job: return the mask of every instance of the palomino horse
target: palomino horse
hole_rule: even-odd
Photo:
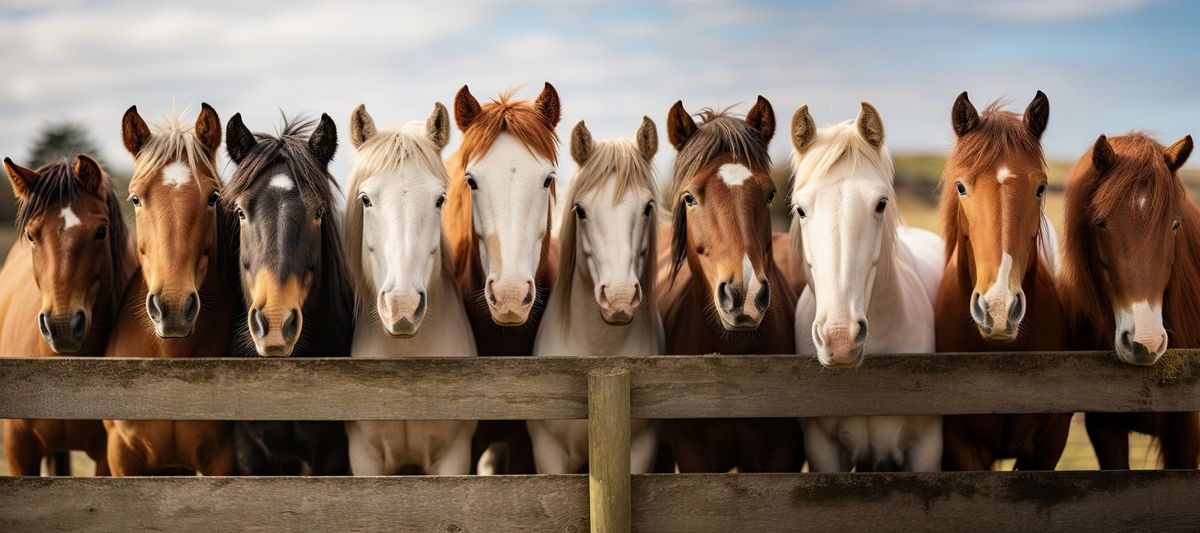
[[[386,358],[434,356],[471,357],[477,353],[473,337],[465,333],[471,328],[453,276],[441,226],[441,209],[446,198],[447,176],[440,154],[449,140],[451,127],[448,112],[439,102],[424,124],[377,131],[374,121],[361,104],[351,113],[350,138],[359,153],[352,169],[346,214],[346,228],[351,270],[356,289],[357,323],[351,350],[351,357]],[[450,475],[464,475],[470,473],[472,437],[476,421],[347,421],[351,469],[355,475],[391,475],[403,472]]]
[[[547,82],[535,101],[515,100],[511,91],[482,106],[464,85],[455,97],[455,119],[464,136],[460,147],[447,161],[450,184],[443,220],[455,262],[455,273],[481,356],[531,355],[544,303],[557,272],[557,251],[548,235],[551,227],[550,205],[554,202],[558,138],[554,130],[560,119],[560,100],[554,87]],[[534,469],[531,446],[523,421],[486,421],[480,423],[473,446],[475,459],[491,444],[500,444],[493,453],[510,458],[503,470],[510,473],[532,473]]]
[[[1166,148],[1144,134],[1133,133],[1109,139],[1101,134],[1091,150],[1077,161],[1067,181],[1060,293],[1072,324],[1072,334],[1080,349],[1115,349],[1121,361],[1135,365],[1154,365],[1170,343],[1179,348],[1200,348],[1200,244],[1200,211],[1176,174],[1194,148],[1190,135]],[[1200,421],[1195,413],[1087,413],[1086,426],[1102,469],[1129,469],[1128,433],[1134,431],[1153,435],[1160,442],[1160,458],[1165,468],[1197,468],[1200,457]]]
[[[579,166],[569,188],[560,236],[564,253],[558,277],[534,346],[534,355],[647,355],[663,353],[663,329],[656,302],[655,287],[656,228],[655,185],[652,160],[657,148],[656,124],[644,117],[634,139],[594,142],[583,121],[577,124],[571,134],[571,154]],[[588,458],[587,422],[582,420],[532,420],[528,422],[538,473],[563,474],[584,472]],[[652,468],[658,444],[658,421],[634,420],[631,427],[631,472],[644,474]]]
[[[317,124],[285,120],[281,135],[252,134],[237,114],[226,124],[226,150],[237,168],[222,197],[235,211],[240,223],[240,276],[246,309],[245,328],[234,342],[235,355],[336,357],[348,355],[351,340],[353,297],[334,200],[335,180],[326,169],[337,148],[336,126],[327,114]],[[240,472],[251,474],[294,472],[295,461],[305,463],[318,475],[346,474],[349,470],[345,430],[343,422],[235,422],[235,438]]]
[[[795,354],[793,325],[796,296],[774,260],[769,206],[775,199],[777,189],[769,174],[770,160],[767,148],[776,128],[771,104],[760,96],[744,120],[724,113],[705,109],[699,125],[678,101],[668,113],[667,136],[678,152],[673,171],[669,200],[673,211],[672,247],[669,282],[659,286],[667,353],[682,355],[717,353],[730,354]],[[803,462],[799,428],[794,419],[749,419],[745,420],[679,420],[667,422],[663,432],[682,472],[724,472],[736,467],[743,471],[797,471]]]
[[[957,99],[952,110],[952,125],[958,139],[943,172],[941,205],[946,265],[935,308],[938,352],[1016,351],[1051,351],[1068,349],[1067,323],[1056,291],[1051,263],[1053,242],[1042,213],[1047,181],[1040,140],[1049,119],[1048,99],[1039,91],[1022,117],[991,104],[981,116],[963,92]],[[1015,457],[1017,469],[1054,469],[1062,453],[1069,432],[1070,414],[993,414],[948,416],[944,420],[944,467],[953,470],[989,470],[996,459]]]
[[[823,365],[835,368],[857,368],[869,341],[872,353],[932,353],[935,348],[933,297],[941,278],[941,239],[926,230],[904,229],[896,205],[893,162],[884,142],[883,122],[875,108],[863,101],[857,120],[817,130],[806,105],[797,110],[792,121],[792,142],[795,149],[792,190],[794,254],[807,258],[809,283],[797,305],[795,329],[798,354],[816,354]],[[887,470],[934,471],[941,469],[942,416],[860,416],[801,419],[807,456],[811,471]]]
[[[125,113],[122,126],[124,145],[134,159],[135,170],[129,186],[129,200],[134,207],[139,268],[127,288],[120,318],[114,325],[107,352],[107,356],[170,357],[223,356],[228,352],[231,334],[231,320],[240,304],[235,245],[228,242],[237,230],[232,212],[219,202],[221,183],[215,160],[221,143],[222,125],[215,110],[204,103],[194,126],[183,122],[178,115],[158,126],[153,134],[134,106]],[[231,423],[223,421],[117,421],[107,421],[109,465],[114,475],[151,475],[170,467],[185,467],[207,475],[230,475],[237,470]]]
[[[47,164],[33,171],[5,159],[4,166],[19,204],[16,223],[20,237],[10,251],[0,275],[0,354],[43,357],[56,355],[103,355],[110,327],[117,314],[133,262],[118,198],[98,163],[84,154],[73,159]],[[11,475],[38,475],[42,458],[59,451],[84,450],[96,463],[96,475],[109,475],[104,424],[97,420],[19,420],[4,420],[4,445]]]

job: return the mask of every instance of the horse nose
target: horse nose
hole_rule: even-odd
[[[719,283],[717,289],[718,303],[723,309],[731,311],[741,307],[742,301],[744,297],[739,289],[735,287],[728,279]]]
[[[498,279],[490,278],[485,286],[485,294],[494,322],[501,325],[517,325],[524,324],[528,317],[536,295],[536,288],[532,277],[524,276],[511,276]]]
[[[814,341],[820,352],[822,365],[830,366],[848,366],[858,364],[862,358],[868,334],[868,323],[864,318],[850,321],[839,320],[835,321],[826,321],[815,328]]]
[[[39,331],[44,339],[56,353],[74,353],[81,349],[88,329],[88,316],[81,310],[76,310],[68,315],[52,316],[44,312],[39,313],[38,318]]]
[[[51,330],[48,317],[46,313],[42,312],[43,313],[39,313],[38,320],[40,333],[44,338],[49,339],[51,335]]]
[[[149,295],[147,298],[147,312],[151,320],[158,322],[162,320],[166,314],[166,309],[160,294],[155,293]]]
[[[640,283],[636,281],[632,283],[602,284],[599,289],[599,297],[598,301],[602,314],[606,321],[613,323],[626,323],[633,318],[634,313],[640,305],[641,295]]]
[[[199,302],[198,295],[193,291],[185,300],[182,308],[182,312],[184,319],[190,322],[195,320],[198,314],[199,308]]]
[[[757,293],[754,298],[754,304],[758,309],[760,311],[764,311],[769,307],[771,294],[769,282],[766,278],[762,278]]]
[[[1167,340],[1165,332],[1161,335],[1139,335],[1136,328],[1131,329],[1127,328],[1121,330],[1118,336],[1118,352],[1122,359],[1131,364],[1140,365],[1150,365],[1156,362],[1166,348]]]
[[[970,307],[971,316],[985,331],[990,333],[992,325],[991,318],[987,311],[980,294],[978,291],[974,291],[971,296]]]
[[[1019,324],[1023,318],[1025,310],[1025,296],[1023,290],[1019,290],[1014,296],[1008,315],[1008,320],[1009,324]]]
[[[70,333],[74,339],[81,340],[86,333],[87,325],[87,319],[85,314],[81,311],[76,311],[71,317],[69,324]]]
[[[284,341],[290,343],[295,340],[299,332],[298,324],[299,322],[299,311],[293,308],[284,319],[281,329],[281,333]]]
[[[392,335],[403,336],[414,335],[418,330],[427,308],[427,294],[425,290],[407,291],[380,292],[377,298],[378,304],[377,312],[382,320],[385,330]]]
[[[262,311],[258,307],[251,310],[250,324],[252,336],[256,339],[261,339],[266,337],[269,332],[269,325]]]

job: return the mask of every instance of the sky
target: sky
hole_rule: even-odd
[[[585,119],[595,138],[631,137],[645,114],[660,126],[659,168],[669,166],[672,156],[663,127],[668,108],[679,99],[689,111],[734,105],[743,113],[760,93],[773,103],[779,128],[770,149],[778,161],[788,154],[787,129],[794,109],[806,103],[819,124],[853,119],[862,100],[871,102],[882,112],[888,143],[894,152],[946,152],[953,143],[948,114],[955,96],[965,90],[979,109],[992,99],[1005,98],[1020,112],[1039,88],[1049,95],[1052,117],[1043,141],[1050,157],[1074,160],[1100,135],[1147,129],[1167,144],[1200,128],[1200,3],[1181,0],[928,0],[599,2],[571,1],[308,2],[304,0],[171,2],[159,0],[41,2],[0,0],[0,154],[22,162],[39,127],[55,121],[75,121],[89,128],[108,167],[128,169],[131,162],[120,141],[120,116],[132,104],[153,124],[176,108],[197,112],[200,101],[213,105],[224,121],[239,111],[252,131],[276,131],[281,113],[330,113],[344,141],[331,170],[344,180],[353,156],[346,129],[352,108],[364,102],[380,127],[425,119],[436,100],[451,107],[455,92],[465,83],[481,101],[517,85],[532,98],[546,80],[557,86],[564,108],[558,134],[565,140],[573,124]],[[574,169],[564,144],[560,176]]]

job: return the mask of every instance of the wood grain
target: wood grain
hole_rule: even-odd
[[[589,455],[589,500],[592,533],[629,533],[631,521],[630,454],[631,439],[630,416],[630,373],[624,369],[596,369],[589,373],[588,433]]]
[[[1153,368],[1122,365],[1111,352],[1003,353],[868,356],[858,369],[836,371],[821,367],[814,358],[790,356],[600,357],[520,357],[397,359],[216,359],[0,358],[0,418],[125,419],[327,420],[434,419],[585,419],[588,371],[598,368],[626,368],[631,374],[633,418],[679,418],[947,414],[1103,411],[1200,411],[1200,351],[1169,351]]]

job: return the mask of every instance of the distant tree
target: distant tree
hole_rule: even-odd
[[[62,122],[45,125],[38,133],[31,147],[30,154],[26,163],[31,169],[70,155],[83,153],[99,158],[98,150],[87,129],[78,123],[70,122]]]

